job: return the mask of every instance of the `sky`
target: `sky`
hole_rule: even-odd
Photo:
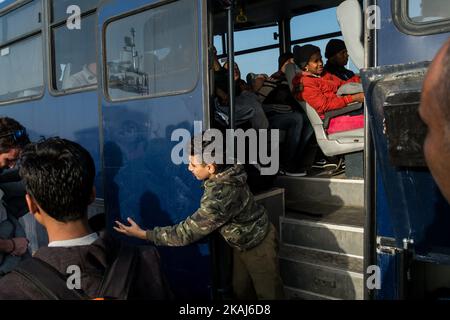
[[[295,17],[291,20],[291,34],[292,40],[300,39],[328,33],[340,31],[336,16],[336,8],[329,9],[320,11]],[[277,71],[277,61],[279,54],[279,48],[243,55],[239,55],[235,58],[241,71],[242,78],[245,79],[246,75],[251,72],[256,73],[263,73],[270,75]],[[236,32],[234,40],[235,42],[235,51],[243,50],[268,45],[275,44],[279,41],[273,39],[274,32],[278,32],[278,27],[275,26],[251,30]],[[321,48],[323,56],[325,47],[329,39],[317,41],[311,43]],[[214,43],[220,55],[222,52],[221,37],[215,37]],[[350,62],[348,67],[357,71],[356,67]]]

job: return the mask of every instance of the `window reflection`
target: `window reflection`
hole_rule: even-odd
[[[431,1],[427,0],[408,0],[408,14],[412,21],[421,23],[432,22],[448,19],[450,18],[450,1],[446,0],[435,0]]]
[[[0,51],[0,101],[8,100],[27,97],[36,96],[41,94],[43,90],[43,65],[42,42],[42,38],[40,35],[34,37],[28,38],[7,47],[3,47]]]
[[[53,67],[53,87],[57,90],[65,90],[89,86],[97,84],[96,46],[95,31],[95,15],[90,15],[82,17],[81,22],[83,27],[79,30],[75,29],[71,30],[67,28],[64,24],[58,27],[54,27],[52,32],[53,40],[53,54],[55,63]]]
[[[108,93],[112,99],[120,99],[139,96],[151,96],[184,91],[192,89],[195,85],[198,76],[197,39],[197,12],[194,0],[183,0],[159,7],[113,22],[107,27],[106,38]]]

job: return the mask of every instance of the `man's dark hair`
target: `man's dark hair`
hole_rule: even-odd
[[[7,152],[14,148],[22,148],[26,145],[30,143],[28,135],[25,128],[17,121],[11,118],[7,117],[0,117],[0,153]]]
[[[28,145],[23,151],[21,158],[20,175],[24,181],[27,192],[39,205],[48,215],[60,222],[66,222],[78,220],[87,215],[87,208],[90,203],[95,175],[95,166],[92,158],[88,151],[78,144],[68,140],[56,137],[44,140]]]

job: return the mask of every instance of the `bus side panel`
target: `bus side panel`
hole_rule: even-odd
[[[390,161],[388,152],[387,139],[385,132],[385,105],[381,103],[370,106],[369,112],[377,159],[377,188],[376,211],[377,235],[381,237],[396,238],[396,248],[403,248],[403,241],[414,240],[414,244],[408,247],[418,255],[427,255],[438,248],[450,248],[450,236],[443,226],[447,226],[450,222],[450,209],[443,199],[428,171],[422,168],[393,167]],[[377,30],[376,59],[378,66],[397,65],[403,65],[415,62],[432,60],[437,51],[448,38],[449,34],[438,34],[423,36],[413,36],[402,33],[394,24],[391,5],[394,1],[380,0],[378,4],[381,15],[381,28]],[[379,250],[377,257],[382,276],[382,288],[376,294],[376,299],[392,299],[403,298],[408,295],[407,288],[403,279],[407,270],[407,266],[400,262],[403,258],[402,250],[391,248],[393,250]],[[366,92],[366,97],[369,102],[373,99],[372,92]]]
[[[398,271],[399,267],[398,259],[398,255],[394,254],[386,253],[382,252],[377,255],[377,263],[381,270],[381,286],[379,290],[376,290],[375,297],[378,300],[393,300],[402,299],[400,290],[399,292],[400,284],[400,280],[398,277],[402,275]]]
[[[115,220],[125,222],[127,217],[131,217],[144,228],[162,227],[177,224],[196,211],[199,205],[202,192],[201,183],[195,179],[187,169],[187,163],[175,163],[172,158],[172,150],[174,146],[185,146],[190,139],[171,141],[173,131],[179,129],[191,136],[194,134],[194,121],[203,122],[203,91],[208,89],[203,86],[202,62],[207,53],[202,50],[201,23],[198,22],[198,78],[194,88],[188,92],[176,94],[117,102],[112,102],[103,97],[102,102],[104,171],[105,175],[105,201],[107,212],[108,229],[111,230]],[[159,247],[163,269],[177,298],[190,299],[209,299],[211,286],[210,265],[210,255],[207,237],[193,244],[182,247]],[[110,1],[99,9],[99,34],[102,34],[105,22],[112,17],[128,13],[152,3],[152,1],[134,0],[125,2],[121,1]],[[143,244],[143,242],[125,239],[132,243]],[[199,4],[199,21],[201,21],[201,9]]]
[[[97,198],[103,198],[103,186],[101,182],[101,164],[100,157],[98,100],[96,91],[89,91],[58,97],[51,96],[48,92],[39,100],[28,101],[9,105],[0,106],[2,115],[11,117],[17,120],[26,127],[32,141],[36,141],[42,138],[57,136],[75,141],[87,149],[93,157],[97,172],[96,181]]]
[[[432,60],[437,51],[448,38],[450,33],[437,34],[422,36],[414,36],[403,33],[398,29],[392,20],[393,19],[391,6],[392,0],[380,0],[379,4],[381,16],[381,29],[377,30],[378,61],[378,65],[386,65],[401,64],[413,62],[428,61]]]
[[[434,246],[450,246],[450,238],[447,233],[441,233],[440,222],[444,221],[442,198],[431,176],[427,170],[420,169],[402,168],[393,167],[390,163],[386,145],[387,141],[382,129],[384,118],[384,106],[374,106],[373,126],[374,139],[378,140],[377,157],[379,163],[378,178],[383,181],[385,189],[386,199],[379,198],[378,209],[388,206],[391,219],[386,219],[384,214],[377,210],[377,219],[379,231],[388,229],[391,224],[397,237],[398,245],[402,245],[401,240],[411,238],[415,240],[416,250],[423,254]],[[404,64],[426,60],[431,60],[442,45],[444,41],[448,39],[449,34],[439,34],[424,36],[412,36],[400,32],[392,20],[391,1],[380,1],[381,23],[381,29],[377,31],[377,60],[379,65]],[[429,235],[439,233],[439,237],[430,238]]]
[[[387,197],[385,189],[380,176],[377,179],[376,191],[377,215],[376,219],[377,227],[377,235],[383,237],[387,237],[394,238],[394,234],[393,230],[391,217],[389,211],[389,207],[387,204]],[[378,167],[376,172],[380,172],[380,168]]]

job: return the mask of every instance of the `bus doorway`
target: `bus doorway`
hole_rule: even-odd
[[[282,206],[277,206],[270,212],[272,221],[278,228],[280,247],[279,260],[287,299],[364,299],[364,226],[365,222],[364,201],[364,180],[363,165],[364,133],[360,132],[358,136],[347,139],[357,146],[345,152],[330,152],[319,139],[329,140],[326,134],[316,130],[305,158],[309,158],[310,171],[306,176],[300,177],[277,174],[269,188],[264,190],[255,190],[256,197],[263,198],[272,192],[281,191],[284,197]],[[278,70],[278,58],[282,53],[291,52],[295,45],[314,44],[322,48],[323,56],[328,40],[335,38],[343,38],[336,16],[337,7],[343,1],[324,1],[319,4],[286,2],[280,11],[278,2],[237,1],[235,7],[234,34],[234,45],[232,49],[243,81],[251,80],[252,76],[266,74],[268,78]],[[227,11],[216,10],[211,20],[210,45],[211,52],[216,49],[219,63],[223,66],[228,57]],[[344,159],[345,171],[335,175],[329,171],[311,167],[315,165],[315,154],[319,152]],[[211,122],[214,127],[215,103],[210,102]],[[214,100],[215,90],[210,88],[210,101]],[[214,74],[210,73],[210,86],[214,85]],[[283,132],[280,141],[280,148],[283,147]],[[210,70],[214,58],[210,55]],[[349,66],[357,72],[359,68]],[[358,14],[362,16],[361,6]],[[321,123],[318,128],[324,129]]]

